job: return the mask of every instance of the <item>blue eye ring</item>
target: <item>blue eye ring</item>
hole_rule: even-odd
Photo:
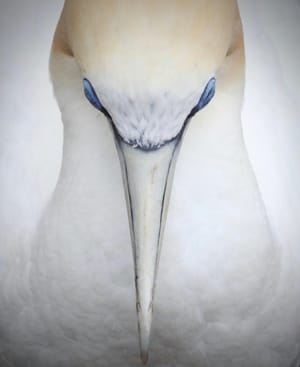
[[[197,113],[198,111],[202,109],[211,101],[215,94],[216,80],[213,76],[208,82],[197,104],[192,110],[189,116],[190,117],[191,117]]]
[[[98,97],[92,85],[88,79],[85,78],[83,79],[84,93],[89,102],[96,108],[102,112],[106,111],[105,110]]]

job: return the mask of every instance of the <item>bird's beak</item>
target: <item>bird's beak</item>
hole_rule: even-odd
[[[136,300],[140,348],[142,362],[147,363],[152,320],[154,291],[160,252],[169,199],[173,178],[173,173],[176,161],[176,158],[180,148],[181,136],[155,150],[147,151],[132,147],[116,136],[116,143],[121,164],[130,226],[135,269]]]

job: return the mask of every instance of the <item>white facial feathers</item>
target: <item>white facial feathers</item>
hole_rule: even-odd
[[[188,94],[181,93],[180,97],[166,92],[159,96],[148,96],[144,94],[133,97],[129,97],[125,94],[110,90],[101,90],[98,95],[103,105],[110,115],[117,130],[123,140],[135,146],[142,147],[148,149],[161,146],[166,142],[177,136],[192,109],[198,101],[202,91],[201,89]]]

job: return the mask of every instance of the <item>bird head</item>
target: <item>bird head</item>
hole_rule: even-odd
[[[87,100],[96,109],[103,113],[112,129],[121,165],[130,227],[135,269],[136,299],[141,357],[143,362],[147,362],[152,320],[154,294],[159,258],[176,160],[185,131],[192,119],[197,114],[197,123],[201,123],[201,112],[211,101],[218,89],[218,77],[227,57],[238,48],[242,48],[241,30],[236,0],[153,0],[149,1],[129,0],[120,1],[114,0],[66,0],[54,40],[52,51],[52,63],[57,66],[60,55],[64,55],[75,60],[82,79],[82,89]]]

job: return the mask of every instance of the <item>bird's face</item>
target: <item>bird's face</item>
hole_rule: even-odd
[[[209,100],[207,96],[200,100],[208,83],[216,74],[225,57],[231,40],[232,20],[235,15],[234,8],[227,5],[232,1],[165,1],[90,1],[82,2],[76,1],[66,1],[65,11],[66,15],[67,32],[72,51],[81,68],[83,76],[89,81],[90,86],[85,85],[86,89],[93,92],[104,110],[111,117],[114,126],[122,139],[129,144],[146,150],[158,147],[174,138],[180,131],[193,108],[200,110]],[[210,83],[206,92],[211,94],[215,86]]]
[[[193,116],[207,105],[214,97],[219,71],[231,47],[238,10],[234,0],[153,0],[149,1],[131,0],[118,1],[90,0],[66,0],[62,18],[65,39],[81,70],[85,96],[94,107],[104,113],[112,127],[121,164],[129,217],[134,257],[140,344],[143,362],[147,360],[153,306],[153,296],[159,255],[175,163],[185,128]]]

